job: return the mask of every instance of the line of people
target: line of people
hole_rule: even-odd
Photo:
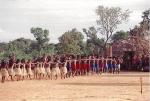
[[[100,57],[96,56],[77,56],[73,55],[69,56],[61,55],[63,56],[49,56],[43,55],[45,56],[37,58],[30,60],[32,59],[27,60],[23,59],[15,59],[15,56],[10,57],[8,61],[4,60],[1,60],[0,67],[1,72],[2,82],[4,82],[7,80],[5,79],[10,79],[12,81],[16,80],[18,81],[28,79],[39,79],[37,80],[46,79],[56,79],[59,77],[61,77],[61,79],[65,79],[65,78],[77,76],[82,75],[88,75],[89,73],[94,74],[100,74],[106,72],[115,73],[119,73],[120,71],[120,65],[123,61],[122,59],[117,57],[113,58],[109,57],[109,58]]]

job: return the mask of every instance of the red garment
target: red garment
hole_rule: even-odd
[[[84,60],[81,60],[81,66],[80,70],[83,71],[84,69],[84,65],[85,67],[84,62]]]
[[[71,64],[72,71],[76,71],[76,68],[75,61],[72,61]]]
[[[79,70],[80,69],[80,65],[79,60],[77,60],[76,65],[76,69]]]
[[[90,63],[88,59],[86,63],[87,63],[87,69],[89,72],[90,67]]]
[[[87,67],[88,65],[86,61],[84,61],[84,65],[83,69],[86,70],[87,70]]]
[[[99,68],[104,68],[104,61],[100,60],[99,61]]]

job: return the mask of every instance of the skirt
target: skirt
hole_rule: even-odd
[[[61,67],[60,70],[61,74],[65,74],[63,75],[67,74],[67,68],[65,67]]]
[[[32,68],[27,68],[27,74],[29,75],[33,75],[33,73],[31,69]]]
[[[8,72],[6,68],[2,68],[1,71],[1,75],[7,77],[9,76]]]
[[[40,73],[45,74],[45,68],[43,67],[38,68],[40,69]]]
[[[22,75],[22,72],[20,68],[15,68],[15,75]]]
[[[52,68],[52,75],[60,75],[60,71],[59,67],[55,67],[57,68]]]
[[[50,68],[45,68],[45,72],[48,76],[49,74],[50,76],[51,72]]]
[[[27,74],[27,72],[25,68],[20,69],[22,70],[22,76],[26,76]]]
[[[41,72],[40,73],[40,68],[39,67],[35,67],[34,70],[35,75],[36,74],[40,74]]]
[[[15,74],[13,68],[8,68],[8,74],[12,76]]]

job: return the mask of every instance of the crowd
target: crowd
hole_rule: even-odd
[[[27,60],[23,59],[16,59],[14,55],[9,57],[10,58],[6,61],[7,60],[1,60],[0,65],[1,74],[2,80],[1,78],[2,83],[6,81],[7,80],[14,81],[18,81],[28,79],[35,79],[39,80],[50,79],[57,79],[59,76],[62,80],[63,79],[76,76],[93,74],[97,74],[99,75],[105,72],[112,73],[119,73],[120,71],[120,65],[123,61],[123,59],[119,57],[113,57],[115,58],[110,57],[94,56],[86,56],[64,55],[58,56],[56,55],[52,56],[48,56],[44,54],[43,57],[40,57],[32,59]]]
[[[141,70],[142,70],[142,71],[147,69],[147,72],[150,68],[149,69],[149,64],[150,60],[149,62],[149,56],[148,55],[138,56],[134,55],[136,56],[133,56],[132,61],[132,67],[134,67],[134,69]]]

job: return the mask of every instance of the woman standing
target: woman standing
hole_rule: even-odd
[[[29,59],[26,64],[27,72],[27,77],[29,77],[30,81],[32,79],[31,76],[33,75],[31,67],[32,65],[31,59]]]
[[[7,64],[5,60],[2,60],[0,66],[1,73],[2,77],[2,81],[0,82],[4,83],[6,78],[8,77]]]
[[[11,81],[15,80],[14,79],[14,74],[15,76],[14,70],[15,62],[15,58],[11,57],[10,57],[8,65],[8,73],[11,78]]]
[[[24,80],[27,75],[26,67],[26,63],[25,59],[22,59],[21,62],[21,67],[20,65],[22,74],[22,80]]]
[[[40,67],[39,69],[40,65],[39,67],[40,62],[39,64],[40,59],[38,57],[33,64],[34,64],[34,79],[38,79],[40,75]]]
[[[51,78],[51,68],[50,70],[51,64],[51,58],[49,57],[44,64],[45,72],[46,78],[52,79]]]
[[[44,62],[47,60],[43,61],[42,57],[41,59],[40,57],[39,64],[39,73],[40,71],[39,75],[39,79],[43,79],[45,74]]]
[[[17,59],[15,67],[15,76],[17,77],[17,81],[21,80],[22,73],[21,68],[21,63],[20,59]]]
[[[67,67],[67,62],[65,58],[63,58],[61,64],[60,70],[61,74],[61,79],[65,79],[66,77],[67,72],[67,68],[66,65]]]
[[[57,79],[60,74],[59,64],[59,60],[56,58],[55,57],[54,63],[54,67],[52,69],[52,74],[55,78],[56,81]]]

